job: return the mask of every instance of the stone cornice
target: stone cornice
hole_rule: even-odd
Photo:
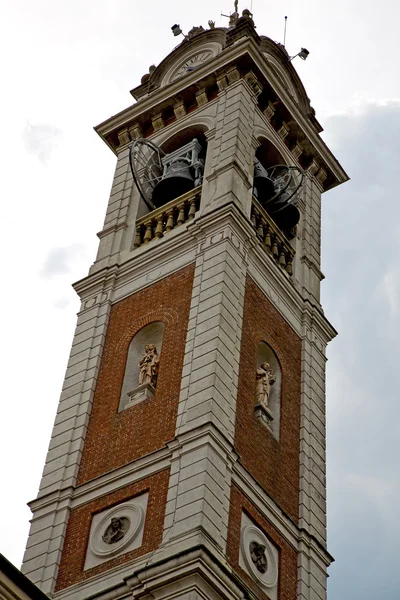
[[[203,215],[197,213],[193,220],[172,231],[165,237],[154,241],[122,256],[120,263],[89,275],[75,284],[74,288],[83,300],[96,293],[112,290],[109,300],[115,302],[132,293],[148,286],[194,261],[197,253],[197,245],[210,234],[226,225],[230,227],[236,226],[245,245],[247,255],[248,273],[265,293],[269,290],[269,297],[284,317],[301,337],[302,331],[303,315],[312,315],[313,326],[318,328],[327,341],[335,337],[336,331],[326,318],[320,305],[312,305],[310,301],[302,297],[287,274],[278,267],[265,250],[249,220],[232,203],[209,211]],[[123,291],[123,287],[134,280],[135,288],[130,287]]]
[[[157,89],[134,105],[112,117],[95,128],[97,132],[115,152],[115,150],[108,140],[108,136],[121,128],[126,128],[142,115],[149,111],[154,114],[162,104],[171,99],[174,104],[179,93],[199,82],[209,74],[211,66],[214,73],[221,72],[233,61],[247,54],[266,78],[290,116],[288,127],[297,126],[314,150],[316,162],[321,163],[321,169],[325,171],[324,167],[328,168],[336,182],[329,184],[328,188],[348,180],[348,176],[320,136],[308,117],[280,82],[273,69],[254,40],[246,37],[238,41],[232,46],[226,49],[218,55],[214,59],[176,81],[162,88]]]

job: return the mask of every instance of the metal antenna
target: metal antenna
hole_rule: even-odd
[[[284,30],[284,35],[283,46],[287,45],[286,44],[286,35],[287,19],[289,17],[285,16],[284,19],[285,19]]]

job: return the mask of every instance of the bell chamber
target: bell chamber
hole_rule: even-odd
[[[199,141],[195,138],[190,142],[167,154],[153,143],[145,139],[138,139],[132,144],[130,154],[130,164],[135,183],[143,199],[150,210],[161,206],[202,184],[204,169],[204,161],[200,156],[203,149]]]
[[[300,213],[297,207],[299,195],[304,179],[304,175],[300,168],[286,165],[276,165],[266,168],[261,163],[256,157],[254,163],[254,172],[253,193],[263,207],[273,219],[281,230],[286,231],[291,229],[296,226],[300,218]]]

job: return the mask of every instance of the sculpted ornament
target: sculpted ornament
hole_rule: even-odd
[[[261,573],[266,573],[268,566],[268,564],[265,549],[266,551],[266,546],[255,541],[252,541],[249,545],[249,549],[252,562],[253,562],[257,569]]]
[[[271,390],[271,386],[275,383],[276,379],[275,371],[270,367],[269,363],[264,362],[256,372],[256,396],[257,404],[261,404],[266,408],[268,408],[268,403]]]
[[[139,385],[144,384],[151,384],[155,389],[157,381],[159,364],[159,358],[155,344],[149,344],[145,346],[145,355],[141,360],[139,364]]]
[[[102,538],[105,543],[110,545],[116,543],[122,539],[125,535],[129,528],[130,522],[127,517],[112,517],[110,523],[102,536]]]

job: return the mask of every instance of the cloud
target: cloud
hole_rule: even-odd
[[[329,600],[371,600],[377,598],[398,599],[400,585],[400,572],[395,560],[400,532],[397,510],[400,500],[400,480],[398,470],[400,427],[400,411],[398,373],[400,361],[400,346],[398,336],[400,329],[400,244],[400,204],[398,190],[398,166],[400,162],[400,101],[377,104],[368,103],[351,114],[334,116],[324,123],[329,145],[352,178],[350,182],[323,196],[323,270],[328,277],[323,284],[322,300],[327,316],[339,330],[339,336],[329,347],[327,402],[328,422],[328,525],[329,549],[337,560],[330,571]]]
[[[22,137],[25,148],[28,153],[36,155],[45,165],[49,160],[62,134],[62,131],[56,127],[48,125],[33,125],[27,122],[22,132]]]
[[[40,275],[46,279],[51,279],[57,276],[67,274],[72,272],[74,262],[84,250],[84,246],[81,244],[75,244],[64,247],[52,248],[48,253],[41,270]]]

